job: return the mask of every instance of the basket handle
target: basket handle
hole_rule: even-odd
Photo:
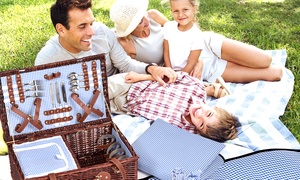
[[[119,160],[115,158],[113,158],[108,161],[112,163],[117,167],[113,167],[114,172],[117,173],[121,173],[121,174],[123,178],[121,179],[126,179],[126,172],[123,166]],[[111,179],[111,175],[107,172],[103,172],[103,171],[99,173],[98,173],[95,178],[95,180],[109,180]]]

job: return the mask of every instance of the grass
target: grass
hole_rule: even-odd
[[[300,60],[300,0],[212,0],[201,0],[198,17],[200,26],[202,30],[211,30],[222,34],[228,37],[248,43],[264,49],[286,49],[288,54],[287,68],[291,70],[295,77],[295,81],[294,92],[289,102],[284,115],[280,118],[282,121],[300,142],[300,113],[299,109],[300,95]],[[47,40],[56,33],[51,23],[49,9],[54,0],[1,0],[0,19],[0,71],[33,66],[34,60],[37,53],[44,45]],[[97,20],[102,22],[110,27],[114,27],[109,18],[109,8],[114,0],[94,0],[93,9],[94,14]],[[161,5],[160,0],[150,0],[149,8],[155,8],[161,11],[171,20],[170,12],[166,4]]]

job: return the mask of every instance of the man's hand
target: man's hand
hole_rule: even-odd
[[[177,78],[177,74],[174,70],[169,67],[153,66],[149,66],[147,70],[149,70],[148,71],[156,81],[157,81],[163,86],[165,86],[165,82],[164,82],[163,78],[165,78],[165,75],[168,79],[168,82],[166,83],[170,84],[174,82],[175,82],[176,78]]]

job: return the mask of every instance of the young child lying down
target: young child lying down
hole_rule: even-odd
[[[206,104],[206,96],[209,95],[209,91],[206,92],[204,85],[202,81],[191,76],[184,72],[177,72],[178,74],[177,80],[174,83],[170,84],[161,85],[153,79],[151,75],[145,74],[138,74],[134,72],[118,74],[108,78],[108,86],[110,103],[112,112],[118,114],[125,113],[136,116],[142,116],[150,120],[161,119],[188,131],[221,142],[235,138],[237,134],[238,119],[227,111],[218,107],[211,107]]]

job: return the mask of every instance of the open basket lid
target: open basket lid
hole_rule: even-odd
[[[19,70],[19,69],[0,72],[0,117],[4,134],[4,138],[7,143],[15,140],[32,138],[44,134],[62,134],[69,131],[79,130],[82,128],[89,127],[101,123],[112,122],[109,110],[109,104],[107,84],[107,76],[105,58],[105,54],[100,54],[76,59],[72,59],[58,62],[35,66]]]

